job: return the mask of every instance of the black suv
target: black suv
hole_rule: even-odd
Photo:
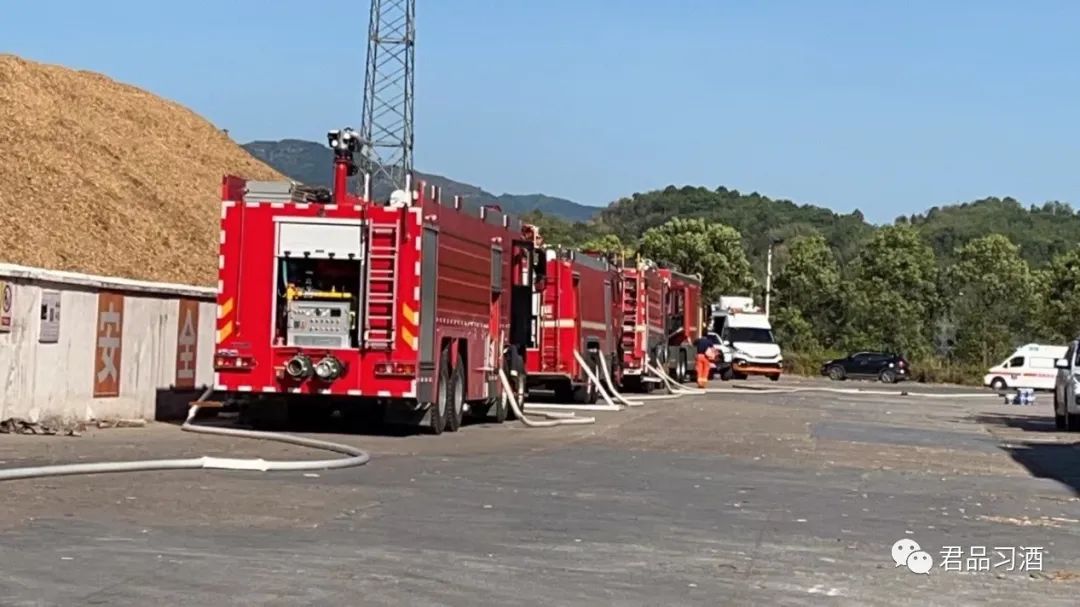
[[[911,371],[909,364],[901,355],[881,352],[856,352],[843,359],[830,360],[824,363],[821,369],[821,374],[837,381],[849,378],[875,378],[886,383],[893,383],[904,380],[909,379]]]

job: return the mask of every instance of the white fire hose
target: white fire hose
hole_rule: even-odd
[[[537,420],[529,419],[518,403],[515,392],[503,369],[499,369],[499,376],[508,402],[516,417],[527,427],[554,427],[564,425],[576,425],[593,424],[596,420],[592,417],[577,417],[571,414],[541,413],[536,415],[548,418],[543,420]]]
[[[597,389],[609,406],[616,407],[621,410],[621,406],[615,404],[615,403],[605,387],[591,367],[584,358],[579,351],[575,349],[574,354],[577,361],[587,375],[590,381]],[[599,358],[603,359],[602,354]]]
[[[621,394],[617,391],[612,378],[612,375],[608,367],[606,357],[602,356],[600,358],[602,371],[608,387],[615,398],[617,400],[622,404],[628,407],[637,407],[642,406],[645,404],[639,401],[632,401],[628,400]]]
[[[689,388],[677,382],[659,365],[650,364],[648,368],[661,378],[664,383],[674,392],[680,394],[706,394],[705,389]]]
[[[660,378],[662,386],[670,392],[666,394],[656,394],[636,395],[635,398],[640,401],[663,400],[668,400],[677,398],[686,394],[685,393],[672,389],[665,381],[663,375]],[[656,370],[650,363],[646,362],[645,370],[649,371],[654,374],[658,374]],[[645,380],[643,372],[642,383]]]
[[[371,456],[365,451],[348,445],[278,433],[194,425],[193,421],[200,408],[198,401],[191,406],[181,430],[195,433],[266,440],[325,450],[344,454],[349,457],[325,460],[268,461],[261,458],[254,459],[224,458],[206,456],[186,459],[169,459],[51,465],[0,470],[0,481],[55,476],[160,470],[207,469],[272,471],[306,471],[347,468],[368,464]],[[208,390],[199,400],[203,400],[212,391]]]

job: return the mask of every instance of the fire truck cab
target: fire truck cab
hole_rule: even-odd
[[[471,205],[459,198],[443,201],[437,188],[411,185],[382,201],[372,200],[370,178],[360,175],[362,191],[357,196],[348,191],[349,178],[359,173],[353,157],[359,137],[348,129],[327,134],[334,156],[334,189],[309,188],[292,182],[249,182],[229,175],[223,179],[221,221],[215,387],[249,406],[283,404],[291,416],[323,415],[336,409],[344,416],[376,421],[423,423],[434,433],[458,430],[466,413],[502,421],[508,413],[498,374],[501,368],[523,375],[522,357],[534,322],[530,309],[536,271],[545,272],[535,253],[536,234],[532,228],[494,208]]]

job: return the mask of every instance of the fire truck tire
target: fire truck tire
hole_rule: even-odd
[[[676,371],[674,379],[675,379],[676,383],[686,383],[688,376],[688,363],[686,351],[684,349],[679,351],[677,361]]]
[[[524,366],[524,361],[520,353],[514,348],[509,348],[504,355],[504,369],[509,372],[514,371],[509,376],[510,382],[516,391],[515,397],[519,403],[524,402],[526,374]],[[500,395],[489,410],[488,415],[497,423],[502,423],[509,419],[516,419],[509,404],[509,396],[500,390]],[[489,415],[493,410],[494,416]]]
[[[576,403],[583,404],[594,404],[598,401],[599,395],[598,389],[594,383],[590,380],[587,375],[584,383],[574,388],[572,396],[572,400]],[[594,353],[590,352],[586,360],[589,364],[589,368],[595,373],[599,373],[599,366]]]
[[[653,392],[655,386],[653,382],[639,380],[639,386],[640,391],[646,393],[644,394],[649,394]]]
[[[595,404],[598,399],[598,393],[596,388],[590,381],[575,388],[572,399],[575,403],[582,404]]]
[[[561,381],[556,385],[554,389],[556,400],[563,402],[570,402],[573,398],[575,391],[572,382],[568,380],[564,381]]]
[[[491,405],[489,409],[489,415],[495,423],[499,423],[500,424],[506,421],[509,413],[509,409],[508,396],[503,394],[496,398],[494,404]]]
[[[457,432],[460,428],[462,424],[464,413],[465,390],[464,373],[465,362],[462,358],[451,373],[450,384],[449,399],[446,409],[446,430],[449,432]]]
[[[449,407],[450,395],[449,351],[444,348],[437,381],[435,402],[431,403],[429,407],[429,431],[433,434],[438,435],[442,433],[446,425],[446,412]]]

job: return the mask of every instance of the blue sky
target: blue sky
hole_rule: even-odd
[[[669,184],[720,185],[849,211],[858,208],[872,221],[888,222],[900,214],[990,195],[1011,195],[1029,203],[1055,199],[1080,203],[1080,69],[1080,3],[1048,0],[1021,2],[958,0],[931,2],[670,0],[662,7],[654,0],[418,0],[416,167],[501,192],[543,192],[594,205]],[[366,0],[178,2],[52,0],[46,3],[0,0],[0,52],[101,72],[186,104],[241,140],[295,137],[321,141],[329,128],[360,124],[367,13]]]

